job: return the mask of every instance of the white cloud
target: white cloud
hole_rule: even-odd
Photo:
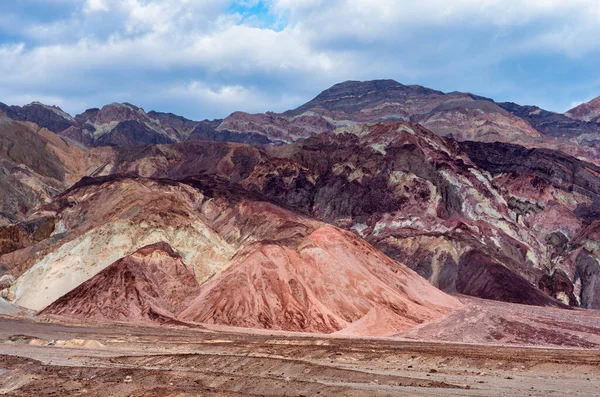
[[[74,5],[69,16],[21,27],[22,43],[0,45],[0,86],[5,98],[28,98],[38,95],[64,103],[72,112],[82,110],[77,99],[85,96],[110,102],[124,98],[148,108],[152,106],[140,102],[152,99],[157,105],[161,96],[177,102],[197,100],[199,104],[213,103],[211,110],[262,109],[281,110],[297,105],[290,100],[308,99],[332,83],[347,79],[394,78],[411,83],[457,84],[451,88],[491,95],[508,90],[525,89],[520,82],[498,81],[493,69],[520,56],[542,53],[570,57],[582,57],[600,50],[600,3],[596,0],[452,0],[377,0],[268,0],[274,30],[256,22],[257,15],[252,21],[230,10],[229,0],[85,0],[45,0]],[[259,0],[239,0],[240,6],[255,7]],[[565,98],[560,106],[568,105],[575,98]],[[0,18],[0,28],[11,21]],[[580,98],[591,95],[573,92]]]
[[[109,9],[107,5],[104,0],[87,0],[84,7],[84,12],[89,13],[90,13],[102,11],[107,12]]]

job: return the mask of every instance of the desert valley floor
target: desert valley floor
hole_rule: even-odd
[[[319,395],[372,396],[600,396],[600,330],[590,325],[598,322],[599,314],[557,309],[542,309],[461,297],[466,308],[443,319],[394,337],[382,338],[364,338],[245,329],[210,325],[188,328],[131,326],[126,324],[70,323],[58,318],[41,318],[31,319],[3,317],[0,322],[0,394],[15,396],[311,396]]]

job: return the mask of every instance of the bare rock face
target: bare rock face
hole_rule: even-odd
[[[525,146],[557,150],[599,165],[600,143],[598,136],[600,125],[595,122],[577,120],[532,106],[522,106],[512,103],[496,103],[491,99],[467,93],[454,92],[445,93],[417,85],[407,86],[392,80],[375,80],[371,81],[349,81],[337,84],[324,91],[312,100],[297,108],[283,113],[249,114],[236,112],[224,119],[218,128],[232,132],[251,132],[264,135],[275,141],[291,142],[341,127],[363,123],[406,121],[417,122],[440,136],[450,137],[459,141],[503,142],[520,144]]]
[[[0,256],[26,247],[33,244],[44,240],[51,236],[55,229],[55,219],[52,217],[44,217],[5,226],[0,226]]]
[[[449,292],[457,292],[456,283],[461,257],[473,250],[480,251],[535,287],[547,269],[552,249],[524,223],[522,214],[492,186],[493,178],[480,169],[455,143],[439,137],[417,124],[401,122],[345,127],[292,144],[262,150],[243,144],[212,142],[188,142],[179,144],[114,149],[114,155],[99,169],[98,174],[115,174],[104,181],[83,180],[44,210],[54,210],[68,236],[62,246],[53,244],[25,248],[0,259],[20,270],[16,274],[37,266],[58,275],[70,264],[59,259],[61,254],[49,256],[52,249],[66,252],[76,246],[86,249],[97,236],[106,233],[125,234],[137,243],[126,247],[106,241],[110,254],[99,249],[102,260],[87,264],[76,278],[56,289],[50,288],[51,281],[36,281],[34,270],[26,271],[16,301],[33,308],[41,308],[116,260],[133,252],[142,241],[151,244],[156,232],[179,252],[190,252],[191,248],[174,239],[169,225],[196,225],[217,231],[218,235],[210,238],[227,242],[222,249],[226,255],[207,268],[195,257],[189,264],[202,274],[200,282],[224,269],[229,259],[240,247],[233,245],[232,234],[224,235],[203,217],[199,218],[182,187],[188,186],[210,197],[218,196],[238,200],[268,201],[299,214],[304,214],[354,232],[391,257],[407,265],[435,286]],[[162,193],[155,197],[148,195],[139,183],[159,186],[156,177],[176,181],[177,191],[168,206],[162,207]],[[41,300],[23,286],[38,282],[47,283],[49,294]],[[167,229],[164,220],[154,219],[151,212],[168,214],[170,219]],[[148,224],[143,228],[129,226],[128,211],[133,211],[135,224]],[[99,190],[99,184],[115,184],[116,192]],[[125,178],[119,175],[135,175],[152,178],[146,182],[140,179]],[[91,203],[73,207],[70,202]],[[118,208],[119,212],[111,213],[110,208]]]
[[[335,125],[330,122],[327,118],[315,113],[305,114],[291,117],[274,113],[260,114],[249,114],[242,112],[235,112],[222,121],[217,128],[218,131],[229,131],[229,133],[248,133],[261,135],[274,142],[290,142],[316,135],[320,133],[334,129]]]
[[[600,96],[586,103],[580,105],[572,109],[565,113],[565,115],[573,119],[587,121],[600,122]]]
[[[177,132],[172,128],[166,128],[156,119],[151,118],[143,109],[128,103],[115,103],[105,106],[100,109],[90,109],[74,118],[78,123],[75,129],[64,130],[59,134],[87,146],[120,146],[124,147],[153,144],[172,143],[178,141]]]
[[[99,109],[90,109],[75,117],[76,124],[59,132],[61,136],[87,147],[107,146],[122,147],[132,147],[148,145],[165,144],[194,140],[238,142],[257,144],[267,144],[271,142],[266,136],[257,133],[237,132],[216,129],[220,124],[222,120],[212,120],[194,121],[169,113],[164,113],[153,111],[146,113],[143,109],[128,103],[114,103]]]
[[[130,146],[156,144],[163,144],[174,143],[175,141],[169,137],[158,133],[149,128],[145,125],[135,120],[127,120],[118,123],[111,131],[99,137],[95,144],[98,146],[122,146],[120,147]]]
[[[191,141],[195,140],[208,141],[233,142],[254,144],[255,145],[266,145],[272,142],[268,137],[262,134],[254,132],[233,132],[226,130],[222,130],[218,131],[206,123],[201,123],[195,127],[188,137],[187,139]]]
[[[597,248],[597,225],[600,218],[600,168],[560,152],[540,149],[528,149],[520,146],[498,143],[462,142],[461,146],[478,166],[494,174],[493,183],[503,195],[508,204],[530,228],[540,241],[544,241],[548,249],[547,265],[548,271],[539,282],[540,288],[566,303],[590,308],[600,295],[599,291],[595,288],[595,266],[600,254]],[[579,288],[572,287],[579,281]]]
[[[574,292],[574,286],[572,281],[565,272],[557,268],[552,275],[543,275],[539,282],[539,288],[549,295],[569,306],[580,306]]]
[[[600,124],[593,122],[572,118],[567,115],[547,111],[536,106],[523,106],[514,103],[506,102],[497,104],[504,109],[528,122],[543,135],[555,138],[571,138],[579,136],[583,134],[598,134],[600,131]]]
[[[115,262],[93,277],[57,300],[43,310],[40,314],[48,314],[99,320],[146,322],[150,321],[163,322],[176,322],[175,318],[197,292],[198,284],[191,270],[168,244],[160,242],[141,248],[134,253]]]
[[[205,124],[214,128],[219,124],[219,121],[212,123],[207,120],[200,122],[187,119],[187,118],[170,113],[166,113],[154,111],[148,112],[148,116],[152,119],[158,120],[159,123],[164,126],[168,126],[174,130],[175,134],[181,139],[183,139],[191,134],[194,129],[201,124]]]
[[[600,265],[596,258],[589,253],[582,250],[576,258],[575,281],[580,280],[581,284],[581,290],[580,294],[581,298],[581,306],[585,308],[600,310]]]

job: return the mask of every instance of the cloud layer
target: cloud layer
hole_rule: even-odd
[[[530,0],[526,2],[511,0],[422,0],[418,2],[402,0],[240,0],[9,0],[0,5],[0,101],[12,104],[22,104],[35,100],[56,104],[73,113],[115,101],[130,101],[145,108],[175,112],[192,118],[223,117],[235,110],[254,112],[271,110],[278,111],[297,106],[336,82],[351,79],[392,78],[404,83],[419,84],[446,91],[460,90],[525,104],[534,103],[555,111],[564,111],[573,103],[584,101],[600,95],[600,40],[600,3],[596,0]]]

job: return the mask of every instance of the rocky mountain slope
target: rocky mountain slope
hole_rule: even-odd
[[[255,132],[277,140],[292,141],[304,138],[339,127],[368,122],[395,121],[399,120],[417,122],[440,136],[449,137],[459,141],[471,140],[475,141],[517,143],[525,146],[559,150],[598,165],[600,143],[598,139],[600,126],[596,121],[582,120],[551,112],[532,106],[522,106],[512,103],[496,103],[491,99],[467,93],[454,92],[445,93],[420,86],[407,86],[392,80],[375,80],[366,82],[352,81],[337,84],[324,91],[312,100],[297,108],[280,114],[271,113],[254,115],[237,112],[224,119],[217,129],[241,132]]]
[[[152,111],[148,113],[136,106],[128,103],[114,103],[99,109],[90,109],[79,115],[75,116],[74,121],[68,128],[56,131],[60,135],[85,147],[108,146],[116,146],[123,147],[150,144],[159,144],[180,142],[188,140],[224,140],[236,142],[244,142],[260,144],[266,144],[270,142],[266,137],[249,132],[232,132],[225,130],[217,132],[216,128],[220,125],[220,120],[208,121],[194,121],[172,114]]]
[[[596,282],[599,273],[597,241],[589,238],[600,218],[600,168],[592,164],[586,163],[560,152],[536,149],[527,149],[520,146],[498,143],[488,143],[465,142],[460,145],[478,166],[494,175],[492,183],[502,194],[509,205],[548,247],[550,272],[545,280],[540,280],[540,287],[556,297],[561,296],[564,302],[575,302],[575,296],[579,297],[583,307],[598,308]]]
[[[503,292],[508,278],[524,289],[522,303],[553,305],[558,303],[548,296],[543,300],[536,294],[539,281],[551,271],[550,252],[542,236],[535,233],[492,185],[492,178],[480,170],[456,144],[451,144],[417,124],[397,122],[338,129],[291,145],[274,147],[266,151],[248,145],[216,142],[200,142],[121,149],[99,172],[111,175],[133,175],[149,178],[149,189],[157,191],[157,177],[190,185],[201,184],[203,191],[218,192],[226,186],[239,197],[270,202],[299,214],[304,214],[354,232],[394,259],[406,264],[443,291],[478,295],[479,291],[457,281],[468,279],[473,260],[483,266],[491,261],[507,269],[486,281],[487,294],[498,299],[511,299]],[[106,228],[113,216],[101,211],[101,202],[108,209],[124,201],[124,196],[107,197],[106,188],[97,193],[100,214],[92,220]],[[135,214],[142,219],[151,219],[157,200],[151,195],[141,198]],[[145,193],[135,181],[130,189],[131,180],[115,189],[132,200]],[[21,256],[28,258],[36,256],[30,251],[25,250],[0,258],[4,262],[18,264]],[[173,227],[194,216],[189,209],[185,218],[170,216]],[[173,198],[170,208],[191,208]],[[67,208],[63,195],[52,205]],[[154,228],[163,229],[166,223],[157,219]],[[88,197],[89,191],[69,199],[80,203],[79,196]],[[69,219],[80,219],[83,210],[78,210]],[[77,193],[87,182],[83,181],[72,190]],[[467,256],[472,251],[480,252],[481,256]],[[129,254],[120,247],[120,255]],[[63,219],[63,228],[70,229]],[[117,208],[128,209],[121,203]],[[185,246],[173,247],[181,251]],[[103,259],[106,266],[112,262]]]
[[[188,321],[309,332],[334,332],[344,329],[373,311],[384,311],[394,324],[379,332],[386,334],[402,331],[428,320],[438,318],[460,305],[457,300],[436,289],[405,266],[388,258],[353,234],[290,212],[272,204],[247,199],[252,196],[221,178],[193,179],[183,182],[134,177],[111,177],[86,179],[39,211],[55,216],[61,234],[54,234],[53,242],[45,241],[6,255],[1,259],[18,278],[7,294],[14,303],[49,314],[101,320],[177,322]],[[353,332],[361,333],[360,323]]]
[[[88,153],[77,146],[60,138],[54,133],[31,122],[15,121],[0,111],[0,225],[18,221],[24,218],[26,213],[41,203],[46,202],[101,165],[98,158],[103,156],[98,153]]]
[[[170,113],[149,112],[130,104],[113,104],[72,117],[56,108],[34,103],[24,107],[0,106],[0,256],[1,298],[10,304],[54,315],[109,321],[130,321],[175,324],[203,323],[349,335],[392,335],[442,317],[461,306],[451,293],[526,305],[600,309],[600,168],[597,155],[600,124],[570,112],[564,115],[463,93],[444,93],[418,86],[405,86],[391,80],[347,82],[333,86],[308,103],[288,112],[250,115],[238,111],[223,120],[192,121]]]
[[[597,97],[586,103],[580,105],[566,112],[566,115],[571,118],[576,120],[580,120],[588,122],[600,122],[600,97]]]
[[[0,103],[0,110],[10,118],[16,121],[28,121],[36,124],[41,128],[45,128],[53,132],[57,133],[70,127],[76,124],[73,117],[65,112],[57,106],[50,106],[42,104],[38,102],[34,102],[30,104],[22,107],[16,106],[9,106],[3,103]]]

